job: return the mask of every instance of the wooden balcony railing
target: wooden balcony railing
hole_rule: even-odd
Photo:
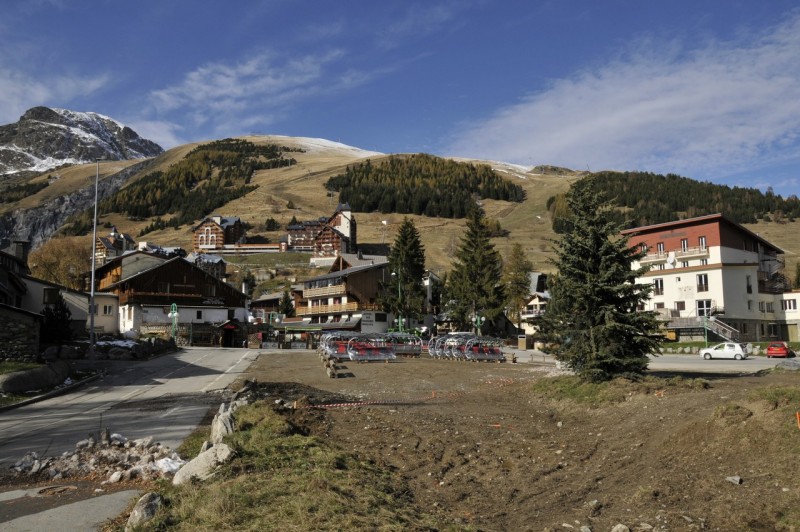
[[[360,304],[356,302],[349,302],[351,303],[332,305],[322,305],[310,307],[301,307],[296,310],[296,315],[300,316],[321,315],[343,313],[347,313],[359,311],[370,311],[380,310],[377,304]]]
[[[303,290],[303,298],[310,298],[330,296],[345,295],[346,293],[346,286],[343,284],[317,288],[309,288]]]

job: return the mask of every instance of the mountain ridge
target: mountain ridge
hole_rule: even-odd
[[[16,123],[0,126],[0,178],[27,172],[43,172],[63,166],[92,162],[97,159],[121,160],[149,158],[163,153],[163,148],[154,142],[139,136],[133,129],[110,117],[95,112],[79,112],[66,109],[38,106],[27,110]]]

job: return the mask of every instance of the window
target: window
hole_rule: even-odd
[[[708,274],[697,274],[697,292],[706,292],[709,290],[708,279]]]
[[[785,300],[781,300],[781,306],[782,310],[786,311],[789,310],[797,310],[797,303],[796,299],[789,299]]]
[[[778,335],[778,328],[777,324],[773,323],[769,323],[771,324],[768,324],[768,335],[771,337],[777,337]]]
[[[748,300],[747,303],[747,309],[750,311],[752,311],[753,307],[753,302],[752,300]]]
[[[113,313],[113,306],[111,305],[104,305],[103,308],[103,315],[107,316],[111,316]]]
[[[706,236],[700,236],[698,239],[698,243],[701,250],[705,251],[707,248],[707,243]]]
[[[748,294],[752,293],[752,288],[751,277],[750,275],[746,275],[746,290]]]
[[[684,238],[685,239],[681,239],[680,243],[681,251],[685,252],[688,251],[688,239]]]
[[[657,251],[659,254],[663,254],[665,251],[665,247],[663,242],[658,242],[657,245]]]
[[[662,262],[662,264],[658,264],[658,268],[656,269],[661,270],[665,270],[665,266]]]
[[[59,289],[57,288],[43,288],[43,304],[47,305],[54,304],[57,302],[60,296]]]
[[[697,300],[697,316],[709,316],[711,309],[711,300]]]
[[[686,307],[685,306],[685,301],[676,301],[675,304],[675,310],[678,311],[685,311]]]
[[[641,243],[641,245],[640,245],[642,253],[647,253],[648,249],[648,247],[646,243]]]
[[[764,301],[759,301],[758,307],[760,312],[765,312],[766,306]]]
[[[654,309],[663,309],[665,308],[665,304],[662,302],[658,302],[660,303],[655,303]]]
[[[741,323],[741,329],[740,331],[742,335],[746,335],[748,331],[747,330],[747,323],[743,323],[745,322]]]
[[[196,313],[196,319],[198,320],[202,320],[202,312],[201,310],[197,310]]]
[[[686,268],[690,267],[689,266],[689,261],[682,261],[681,263],[681,267]]]
[[[664,293],[664,288],[663,279],[661,278],[656,278],[658,279],[654,279],[653,286],[653,294],[656,295],[663,295]]]
[[[767,302],[766,305],[766,312],[771,313],[775,312],[774,311],[774,303],[772,302]]]
[[[708,265],[708,259],[701,259],[700,264],[703,265]]]

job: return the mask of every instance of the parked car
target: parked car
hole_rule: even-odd
[[[724,358],[740,360],[745,359],[752,353],[752,347],[750,344],[729,342],[727,343],[721,343],[707,348],[701,349],[699,353],[701,357],[707,360],[714,358]]]
[[[768,344],[766,354],[767,358],[778,357],[787,357],[795,356],[793,352],[789,347],[787,343],[783,342],[772,342]]]

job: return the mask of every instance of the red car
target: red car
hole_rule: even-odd
[[[766,353],[767,358],[778,357],[789,357],[793,354],[787,343],[781,342],[773,342],[768,345]]]

